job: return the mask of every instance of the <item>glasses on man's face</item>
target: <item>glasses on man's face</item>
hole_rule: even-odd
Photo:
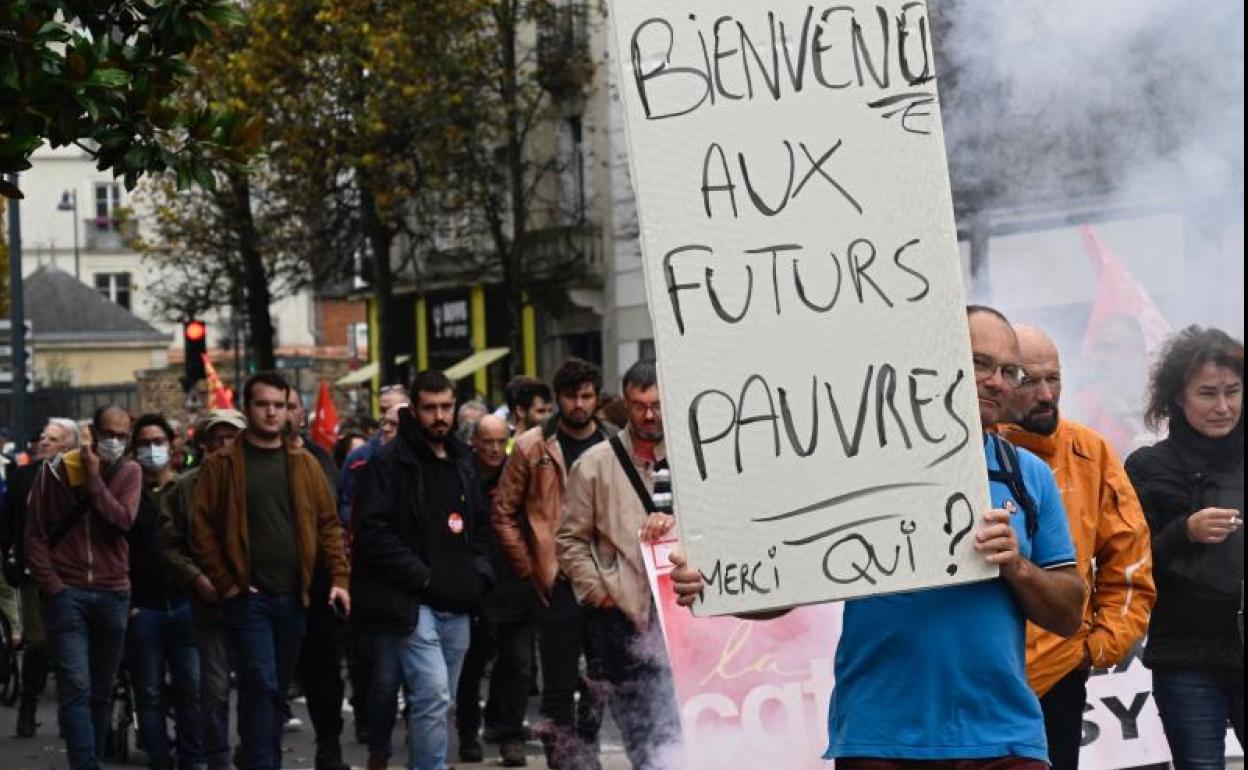
[[[1050,389],[1055,390],[1061,385],[1060,375],[1055,374],[1042,377],[1034,377],[1025,373],[1018,389],[1028,391],[1034,391],[1040,388],[1041,385],[1047,384]]]
[[[661,402],[642,402],[629,400],[628,405],[632,414],[639,417],[644,417],[652,413],[656,416],[661,416]]]
[[[974,372],[977,381],[982,382],[989,379],[999,372],[1005,383],[1011,387],[1019,387],[1023,382],[1026,376],[1025,372],[1020,365],[1013,363],[1002,363],[989,356],[978,354],[974,354],[973,359]]]
[[[404,386],[399,384],[394,384],[390,385],[384,385],[379,388],[379,396],[397,392],[404,392]]]

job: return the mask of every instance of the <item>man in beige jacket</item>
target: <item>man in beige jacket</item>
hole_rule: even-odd
[[[603,683],[633,769],[648,770],[661,766],[663,753],[679,741],[680,732],[670,671],[642,559],[641,543],[657,541],[675,524],[671,514],[656,511],[653,500],[655,470],[666,467],[660,399],[654,362],[644,360],[633,365],[623,377],[623,394],[630,413],[627,430],[587,451],[570,473],[565,494],[563,519],[555,537],[558,562],[587,614],[587,656],[591,677]]]

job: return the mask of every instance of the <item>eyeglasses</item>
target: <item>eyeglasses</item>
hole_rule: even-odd
[[[1007,385],[1017,388],[1022,384],[1026,376],[1025,372],[1020,365],[1013,363],[1001,363],[986,355],[974,354],[973,359],[974,372],[977,381],[982,382],[989,379],[999,372]]]
[[[634,401],[629,401],[628,404],[631,413],[639,417],[643,417],[652,412],[655,416],[661,416],[661,402],[653,402],[649,403]]]
[[[1017,387],[1023,390],[1035,390],[1042,384],[1048,384],[1050,388],[1056,389],[1061,383],[1060,375],[1054,374],[1043,377],[1033,377],[1024,373],[1023,381]]]
[[[406,387],[400,384],[393,384],[389,385],[385,385],[380,387],[378,392],[379,396],[397,392],[400,393],[406,393]]]

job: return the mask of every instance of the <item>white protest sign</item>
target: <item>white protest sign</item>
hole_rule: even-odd
[[[972,550],[972,530],[989,503],[964,303],[926,8],[919,2],[845,3],[832,7],[736,0],[701,2],[630,0],[612,4],[634,186],[637,192],[649,309],[655,330],[667,443],[682,541],[710,583],[699,614],[748,611],[972,581],[995,575]]]

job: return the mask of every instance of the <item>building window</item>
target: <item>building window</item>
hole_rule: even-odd
[[[95,225],[98,230],[104,230],[117,231],[119,228],[117,220],[117,210],[121,205],[121,188],[119,183],[113,182],[101,182],[95,184]]]
[[[583,142],[583,124],[579,115],[565,120],[558,135],[562,165],[559,172],[563,212],[572,222],[579,223],[585,221],[586,207],[585,153]]]
[[[129,311],[131,307],[131,273],[95,273],[95,285],[97,289],[105,298]]]

